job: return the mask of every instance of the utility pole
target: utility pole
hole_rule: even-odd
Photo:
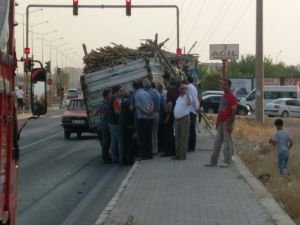
[[[256,119],[257,122],[264,123],[264,75],[263,54],[263,0],[257,0],[256,3],[256,68],[255,66],[256,74],[256,107],[255,111]]]

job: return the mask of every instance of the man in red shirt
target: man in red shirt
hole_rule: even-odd
[[[235,117],[237,109],[237,99],[231,91],[231,80],[225,79],[223,82],[223,86],[224,94],[221,99],[219,107],[216,125],[217,132],[213,149],[213,153],[211,157],[210,163],[205,165],[212,167],[217,166],[218,161],[221,149],[223,144],[224,164],[221,164],[220,167],[227,167],[231,165],[232,161],[233,146],[232,142],[231,135],[233,129]]]

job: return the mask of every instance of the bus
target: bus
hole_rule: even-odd
[[[300,90],[299,86],[264,86],[264,106],[269,103],[275,99],[282,98],[292,98],[299,99],[300,97]],[[240,103],[248,105],[253,111],[255,110],[256,102],[256,89],[253,89],[248,95],[240,100]]]

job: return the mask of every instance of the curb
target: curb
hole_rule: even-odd
[[[121,196],[125,190],[136,169],[138,167],[139,163],[140,162],[136,161],[130,170],[127,175],[122,182],[118,190],[114,196],[112,198],[105,208],[101,213],[97,219],[94,225],[104,225],[106,221],[106,220],[111,213]]]
[[[257,201],[261,204],[263,208],[266,212],[271,218],[276,225],[296,225],[295,223],[288,214],[284,211],[273,197],[272,195],[266,188],[250,171],[237,154],[234,155],[235,158],[234,165],[240,174],[248,184],[253,191],[253,193]],[[211,135],[212,138],[215,135]],[[209,149],[204,149],[207,150]]]
[[[276,225],[296,225],[295,223],[290,217],[279,205],[275,200],[271,194],[259,180],[253,175],[242,161],[236,154],[235,157],[235,163],[234,163],[239,172],[252,189],[256,198],[266,211],[269,214]]]

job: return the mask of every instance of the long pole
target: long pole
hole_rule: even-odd
[[[264,81],[264,75],[263,54],[263,0],[258,0],[256,1],[257,7],[256,12],[257,16],[256,21],[256,110],[255,108],[256,121],[262,123],[264,122],[264,85],[263,87]]]
[[[180,42],[179,37],[180,39],[179,24],[179,10],[178,6],[174,5],[133,5],[130,7],[135,8],[175,8],[176,10],[177,38],[177,49],[181,48],[180,47]],[[47,4],[31,4],[33,5],[28,5],[26,9],[26,16],[28,17],[29,8],[34,7],[53,8],[73,8],[73,5],[61,5],[55,4],[51,5]],[[123,5],[105,5],[101,4],[103,5],[78,5],[79,8],[103,8],[101,9],[108,8],[126,8],[125,4]],[[28,29],[27,27],[26,41],[26,45],[28,48]],[[27,26],[28,28],[28,23]]]

